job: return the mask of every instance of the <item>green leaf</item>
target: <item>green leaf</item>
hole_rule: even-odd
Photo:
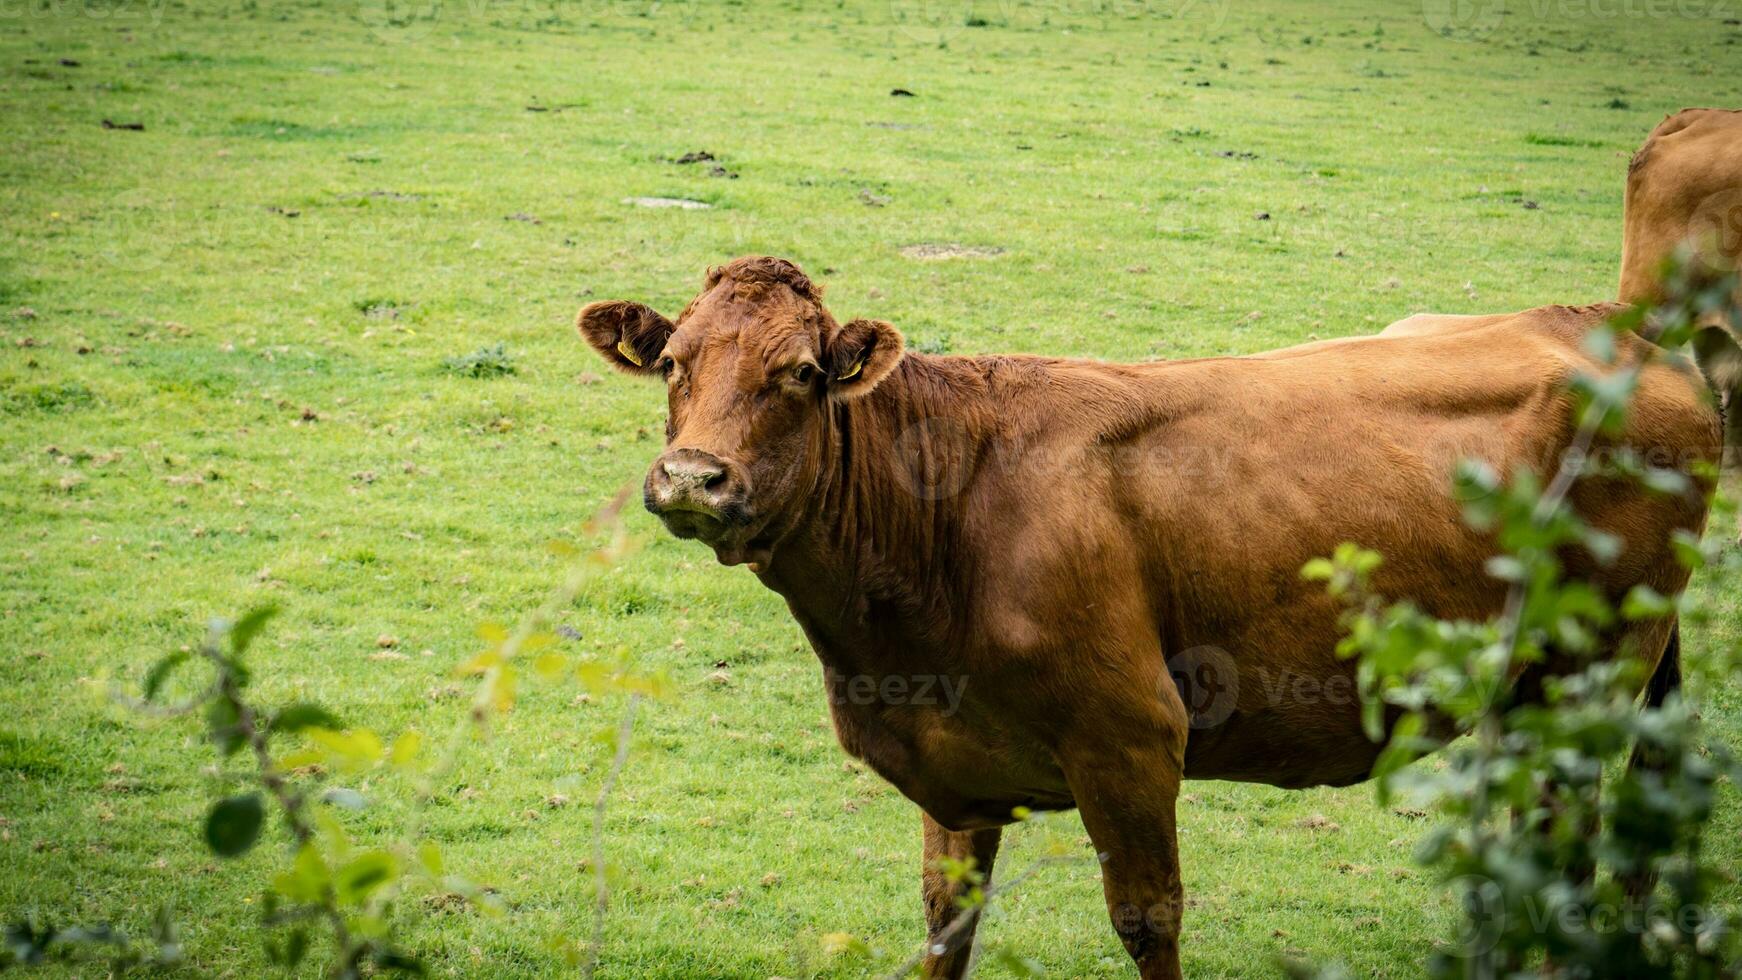
[[[1606,364],[1611,364],[1615,361],[1616,349],[1613,330],[1609,328],[1591,330],[1585,337],[1585,346],[1594,358]]]
[[[1585,534],[1583,539],[1586,546],[1599,563],[1608,566],[1618,558],[1624,546],[1624,542],[1619,536],[1591,528]]]
[[[233,654],[239,656],[244,653],[269,620],[277,613],[276,606],[267,605],[252,610],[245,614],[230,627],[229,636]]]
[[[176,668],[190,659],[191,654],[184,649],[169,654],[159,660],[150,668],[144,683],[144,697],[148,702],[155,697]]]
[[[1519,582],[1524,580],[1527,576],[1525,565],[1516,557],[1511,555],[1495,555],[1486,562],[1487,573],[1492,577],[1501,581],[1510,582]]]
[[[279,874],[274,879],[274,886],[278,893],[293,901],[300,902],[315,902],[320,900],[329,878],[327,867],[314,843],[310,842],[300,847],[290,870]]]
[[[1045,968],[1036,960],[1022,955],[1009,947],[1001,947],[993,954],[996,961],[1014,976],[1024,978],[1038,978],[1046,976]]]
[[[1684,529],[1678,529],[1672,536],[1671,544],[1678,561],[1686,568],[1692,571],[1698,571],[1707,564],[1707,558],[1698,536]]]
[[[1665,495],[1677,495],[1685,493],[1692,487],[1688,476],[1679,471],[1665,468],[1651,467],[1644,472],[1643,481],[1648,489]]]
[[[264,807],[259,793],[253,793],[221,800],[213,806],[208,816],[205,829],[206,842],[212,851],[223,858],[237,857],[247,851],[258,841],[264,818]]]
[[[222,754],[226,756],[232,755],[246,743],[246,735],[241,726],[240,717],[236,705],[228,700],[221,698],[212,702],[207,713],[210,735],[219,748]]]
[[[422,963],[413,956],[400,950],[385,947],[374,954],[374,962],[380,969],[420,976],[425,975],[425,969]]]
[[[1390,777],[1422,757],[1418,741],[1424,729],[1423,716],[1414,712],[1401,717],[1394,727],[1391,739],[1376,760],[1371,775],[1377,782],[1378,793],[1381,804],[1389,803],[1395,788]]]
[[[270,731],[291,733],[310,728],[322,728],[337,731],[344,727],[342,723],[332,712],[320,705],[310,702],[297,702],[280,709],[273,717],[269,725]]]
[[[388,762],[396,768],[403,770],[412,768],[416,760],[422,744],[422,735],[414,729],[402,733],[394,742],[388,753]]]
[[[359,773],[378,765],[382,760],[385,750],[378,736],[368,729],[353,729],[340,732],[321,728],[312,728],[307,731],[312,742],[326,753],[326,760],[339,770],[349,773]]]
[[[1623,601],[1622,615],[1629,620],[1636,620],[1661,618],[1670,614],[1674,608],[1674,602],[1645,584],[1638,584],[1631,589]]]
[[[418,848],[418,856],[420,862],[428,873],[435,876],[439,876],[443,874],[444,863],[441,851],[438,845],[432,841],[423,841]]]
[[[870,947],[861,939],[849,933],[843,932],[834,932],[820,936],[820,942],[825,953],[831,956],[844,955],[865,956],[870,955]]]
[[[397,877],[399,873],[398,863],[391,853],[381,850],[375,850],[362,853],[338,869],[334,877],[335,888],[342,902],[362,902],[374,891]]]

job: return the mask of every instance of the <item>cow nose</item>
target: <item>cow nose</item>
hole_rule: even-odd
[[[657,514],[682,510],[693,511],[717,517],[738,493],[739,480],[735,478],[733,468],[725,461],[709,453],[692,449],[678,449],[665,453],[653,466],[647,482],[646,502],[649,510]]]
[[[676,491],[705,490],[715,487],[725,479],[725,467],[711,457],[701,458],[686,458],[663,460],[660,465],[669,485]]]

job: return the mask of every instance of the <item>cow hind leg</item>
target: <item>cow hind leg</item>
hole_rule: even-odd
[[[1514,804],[1511,810],[1512,823],[1515,833],[1549,834],[1548,826],[1565,819],[1569,807],[1582,804],[1584,816],[1578,827],[1577,837],[1594,845],[1600,834],[1600,804],[1601,772],[1589,789],[1585,799],[1576,799],[1581,789],[1551,777],[1546,778],[1540,787],[1535,805],[1526,807]],[[1512,692],[1509,707],[1543,704],[1546,699],[1545,686],[1549,678],[1561,672],[1571,672],[1575,665],[1570,661],[1551,655],[1546,663],[1533,666],[1519,677]],[[1591,850],[1571,862],[1565,870],[1569,880],[1584,883],[1594,881],[1597,871],[1595,853]]]
[[[959,901],[971,886],[959,876],[954,879],[941,867],[944,860],[971,862],[982,877],[982,885],[990,885],[990,876],[1001,838],[1001,830],[996,828],[959,832],[946,829],[927,815],[923,815],[924,861],[922,882],[927,926],[927,951],[922,967],[924,976],[941,980],[958,980],[965,975],[970,962],[979,909],[963,909]]]
[[[1679,691],[1682,683],[1679,624],[1672,626],[1664,652],[1646,688],[1643,705],[1649,709],[1661,708],[1670,695]],[[1669,761],[1660,749],[1641,742],[1635,746],[1628,763],[1629,772],[1663,773],[1668,767]],[[1642,899],[1655,890],[1657,879],[1655,871],[1648,867],[1639,867],[1618,876],[1627,896],[1633,899]]]

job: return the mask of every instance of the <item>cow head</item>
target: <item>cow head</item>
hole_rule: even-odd
[[[673,322],[645,305],[620,301],[594,302],[581,310],[576,324],[583,337],[613,366],[628,373],[664,379],[669,400],[665,450],[653,464],[644,483],[644,503],[677,537],[702,539],[724,564],[766,562],[774,545],[808,503],[829,460],[835,405],[868,394],[896,365],[903,353],[902,335],[888,322],[861,319],[839,325],[821,304],[821,291],[792,262],[770,257],[744,257],[708,271],[702,291]]]

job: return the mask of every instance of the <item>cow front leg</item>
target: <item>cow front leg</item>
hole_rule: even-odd
[[[940,866],[941,859],[972,862],[983,878],[982,886],[989,886],[992,867],[1000,844],[1001,830],[997,828],[958,832],[944,828],[923,812],[924,860],[922,879],[928,943],[923,966],[923,976],[945,980],[957,980],[965,975],[971,957],[973,940],[978,920],[978,909],[963,909],[959,901],[972,885],[964,880],[952,881]]]
[[[1185,729],[1183,719],[1177,724],[1142,725],[1142,733],[1123,732],[1098,747],[1090,745],[1074,759],[1065,759],[1065,772],[1086,828],[1101,861],[1104,892],[1112,924],[1144,980],[1173,980],[1180,977],[1179,943],[1183,898],[1176,843],[1175,807],[1183,768]]]

